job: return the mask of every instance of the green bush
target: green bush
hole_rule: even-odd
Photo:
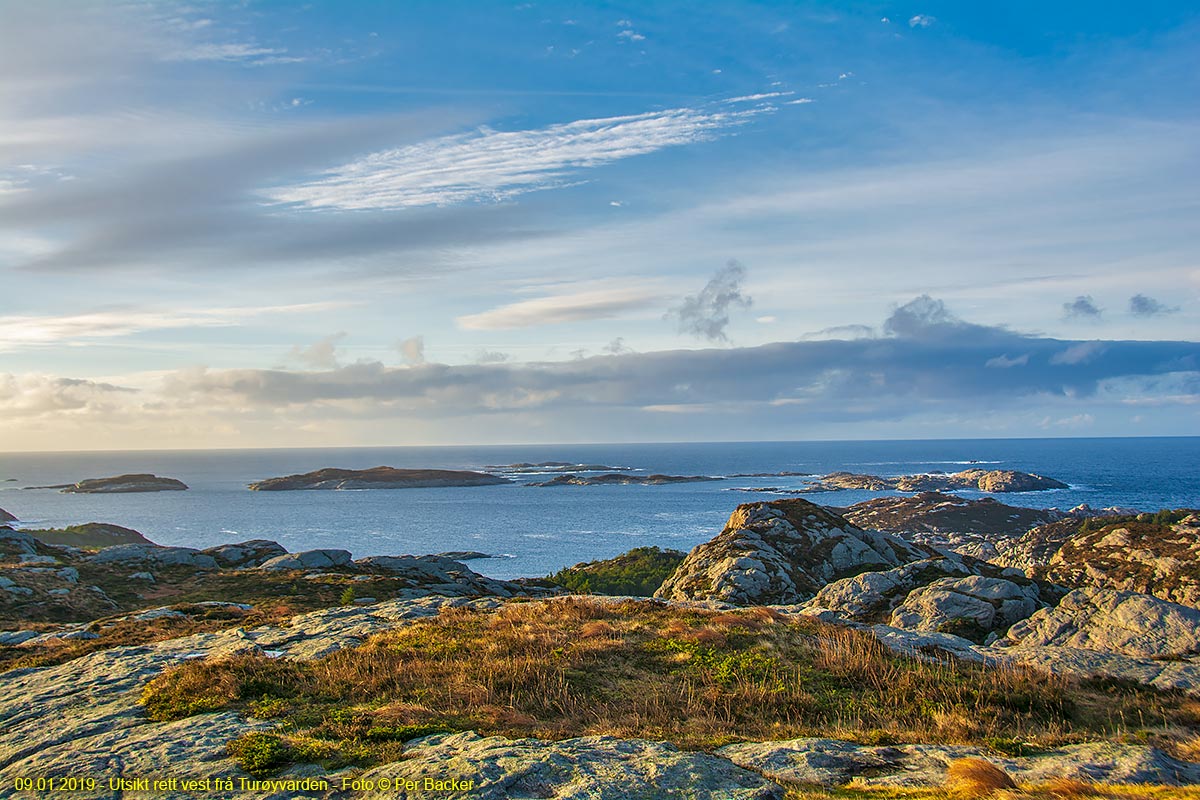
[[[547,578],[551,582],[577,594],[597,594],[619,596],[651,596],[674,571],[686,554],[675,550],[664,550],[657,547],[639,547],[612,559],[589,562],[560,570]]]
[[[230,754],[246,772],[256,776],[270,775],[293,760],[290,749],[284,741],[277,736],[270,733],[254,732],[245,735],[229,743],[227,747]]]

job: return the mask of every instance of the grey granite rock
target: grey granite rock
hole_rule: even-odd
[[[365,772],[363,779],[406,779],[421,782],[428,776],[439,780],[453,775],[474,780],[474,787],[465,795],[480,800],[507,800],[511,798],[542,798],[560,800],[782,800],[785,791],[777,784],[724,758],[700,752],[683,751],[665,742],[596,737],[551,741],[482,736],[471,732],[427,737],[407,744],[405,759]],[[387,790],[359,795],[364,798],[398,798],[405,800],[428,797],[427,791]]]

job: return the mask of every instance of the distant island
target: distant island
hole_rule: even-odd
[[[582,476],[574,474],[563,474],[547,481],[527,484],[536,487],[581,486],[610,485],[658,485],[676,483],[702,482],[722,480],[722,478],[707,476],[677,476],[658,474],[644,476],[624,474],[605,474],[593,476]]]
[[[302,474],[267,479],[250,484],[249,489],[253,491],[396,489],[410,488],[463,487],[505,484],[512,483],[508,479],[491,474],[478,472],[428,469],[400,469],[384,466],[361,470],[351,470],[328,468]]]
[[[841,471],[828,474],[805,489],[806,492],[820,492],[856,489],[875,491],[890,490],[908,492],[949,491],[965,489],[994,493],[1040,491],[1055,489],[1067,489],[1068,485],[1057,480],[1039,475],[1010,470],[986,470],[975,468],[951,474],[932,473],[893,477],[883,477],[867,474],[859,474]]]
[[[86,479],[73,484],[24,487],[28,489],[58,489],[64,493],[87,494],[143,493],[166,491],[183,491],[189,488],[185,483],[176,479],[156,476],[152,474],[128,474],[112,477]]]
[[[529,473],[538,474],[548,472],[609,472],[632,471],[631,467],[614,466],[553,461],[534,463],[522,462],[504,465],[488,465],[483,468],[489,470],[495,470],[512,473]]]

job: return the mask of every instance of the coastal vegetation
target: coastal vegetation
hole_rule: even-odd
[[[909,657],[891,652],[868,633],[785,616],[765,607],[728,612],[674,607],[652,602],[571,597],[547,601],[511,602],[491,611],[456,609],[374,637],[361,646],[307,661],[248,656],[184,663],[148,682],[142,695],[147,715],[156,720],[181,719],[199,713],[231,709],[278,723],[270,745],[258,742],[252,752],[270,751],[271,770],[293,761],[369,765],[397,758],[406,740],[436,732],[462,731],[555,739],[592,735],[662,739],[689,749],[711,749],[734,741],[823,736],[881,745],[911,742],[975,744],[1004,755],[1027,755],[1052,746],[1099,739],[1137,741],[1172,750],[1196,746],[1200,703],[1180,693],[1159,691],[1110,680],[1077,680],[1015,667],[986,667],[943,657]]]
[[[652,546],[635,548],[615,558],[582,563],[560,570],[546,579],[553,584],[579,594],[595,594],[619,596],[652,596],[686,556],[684,552]]]

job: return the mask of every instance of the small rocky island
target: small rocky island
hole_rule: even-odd
[[[176,479],[156,476],[152,474],[127,474],[111,477],[86,479],[74,484],[26,487],[30,489],[60,489],[63,493],[86,494],[145,493],[167,491],[183,491],[189,488],[185,483]]]
[[[912,492],[974,490],[991,493],[1027,492],[1069,488],[1067,484],[1041,475],[1010,470],[987,470],[974,468],[951,474],[933,473],[891,477],[852,473],[840,471],[828,474],[803,491],[820,492],[846,490],[893,491]]]
[[[521,474],[538,474],[550,472],[609,472],[632,471],[632,467],[626,467],[553,461],[533,463],[523,462],[504,465],[489,465],[484,468],[490,470]]]
[[[403,469],[381,466],[362,470],[352,470],[329,468],[302,474],[272,478],[250,484],[249,489],[253,491],[331,490],[393,489],[486,486],[512,483],[507,478],[481,472],[427,469]]]
[[[658,474],[644,475],[617,474],[613,473],[590,476],[584,476],[568,473],[543,482],[531,483],[527,486],[542,487],[616,485],[657,485],[714,481],[721,480],[721,478],[706,476],[677,476]]]

